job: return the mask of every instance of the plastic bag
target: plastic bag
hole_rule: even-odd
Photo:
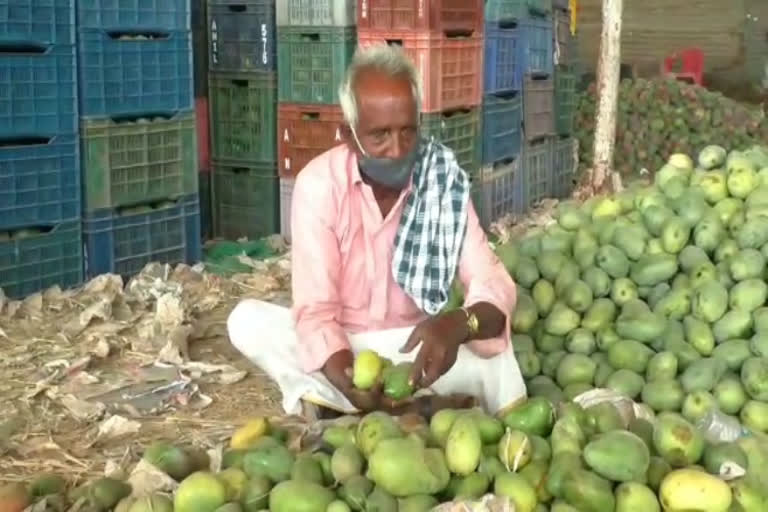
[[[491,494],[487,494],[478,500],[459,500],[440,504],[433,508],[431,512],[515,512],[516,508],[512,501],[508,498]]]
[[[618,410],[624,421],[624,427],[626,428],[632,420],[637,418],[646,420],[650,422],[654,422],[655,416],[652,410],[644,404],[640,404],[636,403],[627,397],[610,389],[601,388],[588,391],[577,396],[572,400],[584,409],[601,403],[608,402],[614,405]]]

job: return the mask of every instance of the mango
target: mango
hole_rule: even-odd
[[[679,511],[690,510],[698,510],[708,512],[727,512],[732,502],[732,494],[728,484],[718,478],[699,470],[691,469],[678,469],[669,473],[663,480],[659,491],[661,503],[665,510]]]
[[[473,416],[469,414],[465,414],[458,417],[453,424],[446,441],[445,450],[447,467],[453,473],[462,476],[468,475],[476,470],[480,462],[482,447],[482,441]]]
[[[585,446],[583,457],[587,465],[597,474],[612,481],[621,482],[636,481],[644,478],[650,462],[650,454],[648,448],[640,438],[631,432],[620,430],[613,430],[596,437]]]

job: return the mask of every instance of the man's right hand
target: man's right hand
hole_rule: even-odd
[[[380,384],[369,390],[364,391],[354,387],[352,377],[353,373],[354,357],[353,353],[348,350],[344,350],[335,353],[327,360],[323,368],[323,373],[333,386],[343,393],[352,404],[358,409],[363,412],[367,412],[377,410],[382,408],[382,396]]]

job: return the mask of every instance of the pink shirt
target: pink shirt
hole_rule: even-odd
[[[413,326],[427,317],[395,281],[391,269],[395,237],[408,190],[404,191],[386,218],[382,218],[381,212],[370,187],[361,180],[356,155],[344,144],[315,158],[299,173],[294,186],[291,215],[293,312],[298,338],[298,355],[306,373],[319,370],[331,355],[350,346],[345,332],[360,332]],[[516,302],[516,285],[489,246],[474,209],[470,206],[466,236],[459,264],[458,277],[465,288],[465,306],[488,301],[505,313],[512,312]],[[510,334],[508,319],[506,330],[500,338],[470,341],[469,348],[481,357],[492,357],[508,348]]]

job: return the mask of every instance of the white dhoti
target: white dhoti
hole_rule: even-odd
[[[228,318],[228,331],[231,342],[242,354],[272,378],[278,385],[283,395],[282,404],[286,414],[299,414],[302,400],[346,413],[355,413],[357,409],[319,372],[308,374],[302,370],[296,350],[297,338],[290,309],[261,301],[249,299],[238,304]],[[485,409],[494,414],[517,403],[526,397],[525,385],[511,345],[506,351],[494,357],[486,359],[477,356],[464,346],[460,347],[455,365],[429,388],[437,395],[464,394],[474,396]],[[413,361],[418,351],[418,347],[411,353],[403,354],[398,351],[405,343],[413,327],[348,334],[353,353],[370,348],[395,363]]]

